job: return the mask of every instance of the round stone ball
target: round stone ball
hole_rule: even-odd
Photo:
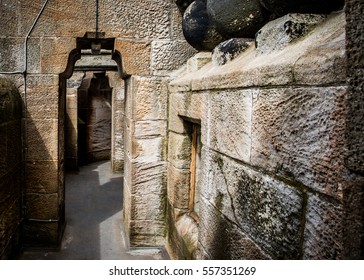
[[[258,0],[207,0],[207,11],[210,18],[215,25],[219,33],[229,38],[237,37],[244,38],[254,38],[256,33],[269,19],[269,14],[262,6]]]
[[[260,0],[261,4],[270,12],[277,16],[281,16],[285,15],[289,13],[306,13],[321,14],[325,14],[342,9],[345,3],[345,0],[285,0]]]
[[[187,42],[198,51],[211,51],[216,46],[220,43],[225,40],[217,31],[215,27],[210,20],[207,14],[206,5],[206,0],[196,0],[189,5],[185,12],[183,16],[182,27],[184,36]]]

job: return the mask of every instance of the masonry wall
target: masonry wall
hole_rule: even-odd
[[[22,108],[22,102],[19,92],[13,83],[3,77],[0,77],[0,152],[1,156],[0,163],[0,259],[14,258],[21,245],[22,200],[23,184],[22,132],[21,126]]]
[[[358,116],[350,110],[349,95],[359,104],[362,98],[356,96],[347,84],[345,27],[346,21],[344,11],[315,19],[313,24],[302,37],[289,38],[289,33],[283,27],[288,19],[295,26],[296,16],[281,18],[269,23],[259,32],[255,46],[254,41],[234,59],[223,53],[216,52],[211,57],[211,53],[199,53],[175,74],[177,78],[169,84],[169,102],[168,197],[169,221],[168,242],[170,250],[175,258],[230,259],[338,259],[358,257],[360,242],[349,246],[350,230],[362,234],[362,214],[361,210],[363,178],[359,172],[354,172],[346,163],[346,155],[348,140],[347,125],[354,121],[360,132],[363,125],[355,121]],[[199,220],[193,219],[188,208],[189,190],[190,136],[184,124],[185,120],[201,123],[202,137],[202,176]],[[346,192],[358,195],[359,202],[347,202]],[[312,21],[304,15],[297,15],[304,25]],[[361,95],[363,89],[359,86],[353,90]],[[360,143],[361,138],[356,134],[354,143]],[[351,151],[360,157],[360,148]],[[356,160],[354,165],[359,168],[361,160]],[[347,215],[352,215],[351,221],[347,222]],[[356,59],[354,65],[360,65]]]
[[[162,245],[164,230],[163,216],[164,204],[162,197],[165,193],[165,167],[166,133],[163,129],[167,122],[166,112],[167,100],[166,81],[171,70],[176,69],[186,61],[195,51],[184,41],[180,25],[181,16],[177,6],[171,1],[146,1],[107,0],[100,2],[99,31],[105,32],[106,38],[116,38],[115,49],[121,53],[123,61],[124,71],[133,76],[127,82],[128,86],[126,100],[134,100],[124,119],[127,130],[125,148],[125,219],[132,246]],[[95,6],[88,1],[51,0],[47,5],[28,41],[28,56],[26,85],[21,74],[10,76],[26,97],[27,111],[26,128],[26,175],[25,204],[26,216],[24,230],[24,246],[57,246],[61,237],[65,219],[64,214],[64,129],[64,118],[65,92],[59,90],[59,74],[65,71],[70,52],[76,48],[76,37],[83,37],[86,32],[95,31]],[[3,0],[1,7],[1,17],[6,26],[0,33],[0,71],[16,71],[23,72],[25,64],[24,47],[24,39],[45,1],[41,0],[32,1],[28,0],[15,1]],[[146,210],[144,206],[154,199],[153,208]],[[124,83],[121,79],[110,83]],[[118,137],[114,137],[115,141],[123,140]],[[120,84],[119,89],[125,88]],[[142,194],[137,198],[136,193]]]

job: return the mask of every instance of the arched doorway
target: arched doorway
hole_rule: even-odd
[[[116,148],[111,139],[115,133],[115,127],[112,123],[116,110],[121,105],[117,97],[119,95],[112,92],[116,87],[118,91],[123,90],[122,96],[126,90],[126,83],[122,82],[130,77],[122,69],[122,63],[120,53],[114,50],[114,38],[103,38],[99,35],[97,40],[91,34],[86,34],[85,37],[77,38],[77,47],[70,52],[67,65],[65,71],[59,75],[59,106],[58,127],[59,135],[58,139],[59,181],[60,206],[62,210],[62,220],[65,222],[66,211],[65,210],[66,201],[65,196],[65,169],[77,169],[81,164],[92,161],[101,159],[112,158],[112,152]],[[92,48],[96,42],[100,49],[98,54],[94,55]],[[100,58],[106,58],[115,64],[104,64]],[[93,63],[78,63],[87,57],[86,61],[95,60]],[[83,133],[82,131],[83,121],[87,127]],[[114,86],[118,84],[123,84],[123,86]],[[85,144],[78,143],[85,140]],[[75,136],[72,140],[69,136]],[[121,164],[113,164],[118,167]],[[87,85],[82,88],[82,84]],[[112,105],[117,103],[117,107]],[[72,146],[77,148],[72,150]],[[81,150],[86,147],[86,151]],[[73,103],[76,106],[69,105]],[[106,185],[100,183],[100,186]],[[71,93],[75,93],[73,97]],[[86,106],[81,102],[85,102]],[[82,90],[85,91],[83,95]]]

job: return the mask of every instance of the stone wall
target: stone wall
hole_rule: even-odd
[[[364,57],[363,50],[364,38],[363,34],[364,30],[364,24],[362,17],[364,10],[364,5],[363,1],[357,0],[349,0],[346,4],[346,14],[347,24],[346,29],[347,45],[347,62],[348,84],[349,88],[347,102],[348,110],[347,108],[346,126],[347,146],[346,162],[347,166],[353,174],[361,175],[357,181],[350,185],[348,185],[344,194],[345,206],[345,222],[346,220],[345,231],[346,238],[345,245],[345,254],[346,258],[364,259],[364,220],[363,216],[364,198],[364,182],[363,178],[364,172],[364,155],[363,144],[364,126],[363,122],[364,108],[364,98],[363,94],[364,90]]]
[[[165,169],[166,133],[167,113],[166,109],[167,103],[166,83],[169,73],[180,66],[195,52],[183,38],[181,24],[181,15],[176,4],[169,0],[157,1],[148,0],[138,1],[122,0],[116,1],[106,0],[100,2],[99,19],[99,31],[105,32],[105,37],[116,39],[115,50],[121,52],[124,70],[133,77],[127,82],[128,86],[126,100],[133,100],[131,111],[127,111],[122,126],[127,128],[126,150],[131,152],[125,158],[125,222],[133,245],[161,245],[164,234],[163,211],[165,188]],[[25,204],[27,213],[24,229],[24,246],[57,246],[61,236],[64,223],[64,154],[65,142],[64,138],[66,90],[58,86],[64,82],[58,77],[66,68],[71,51],[76,48],[76,38],[83,37],[85,33],[95,31],[95,6],[86,1],[55,0],[49,1],[28,39],[27,76],[26,83],[16,75],[11,76],[26,97],[27,111],[26,128],[26,187]],[[16,71],[23,72],[25,64],[24,39],[45,1],[41,0],[25,0],[17,1],[3,0],[1,7],[1,16],[7,27],[0,33],[0,71]],[[151,209],[139,211],[153,196],[158,206]],[[114,143],[123,140],[119,131],[112,144],[114,151],[124,145]],[[114,74],[112,84],[119,83],[118,88],[123,89],[122,80]],[[114,168],[120,170],[124,154],[118,152],[118,166]],[[149,194],[136,199],[135,194],[140,192]],[[119,98],[115,103],[122,106]],[[143,170],[145,175],[140,175],[139,170]],[[122,125],[118,121],[118,130]]]
[[[22,199],[23,185],[22,131],[21,128],[22,106],[21,98],[18,90],[10,81],[0,76],[0,152],[1,156],[0,161],[0,259],[13,258],[21,246]]]
[[[227,42],[214,49],[211,62],[207,62],[212,53],[199,53],[175,74],[176,78],[169,85],[168,207],[169,211],[169,225],[168,242],[171,253],[177,258],[228,259],[340,259],[354,257],[347,250],[347,231],[360,228],[361,210],[347,210],[346,194],[349,188],[362,190],[363,176],[352,171],[346,163],[347,137],[347,122],[356,119],[355,114],[348,112],[349,107],[347,101],[350,91],[347,83],[345,36],[345,14],[341,12],[325,16],[290,14],[267,24],[258,32],[255,44],[243,39],[244,48],[237,48],[230,55]],[[189,188],[190,136],[185,121],[200,122],[202,131],[202,176],[199,219],[193,219],[188,207]],[[345,215],[352,214],[352,222],[347,223]],[[358,243],[353,247],[360,248]]]

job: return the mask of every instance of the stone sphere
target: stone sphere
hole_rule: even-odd
[[[269,14],[262,6],[258,0],[207,0],[207,11],[210,18],[215,25],[217,30],[223,35],[230,38],[235,37],[254,38],[255,34],[269,19]]]
[[[282,16],[289,13],[301,13],[326,14],[340,9],[345,5],[345,0],[319,0],[321,1],[315,0],[260,0],[261,4],[270,12],[278,16]]]
[[[218,32],[210,20],[207,14],[206,5],[206,1],[202,0],[196,0],[188,6],[183,16],[182,27],[184,36],[186,40],[191,46],[200,51],[209,51],[213,50],[215,46],[225,40]]]

